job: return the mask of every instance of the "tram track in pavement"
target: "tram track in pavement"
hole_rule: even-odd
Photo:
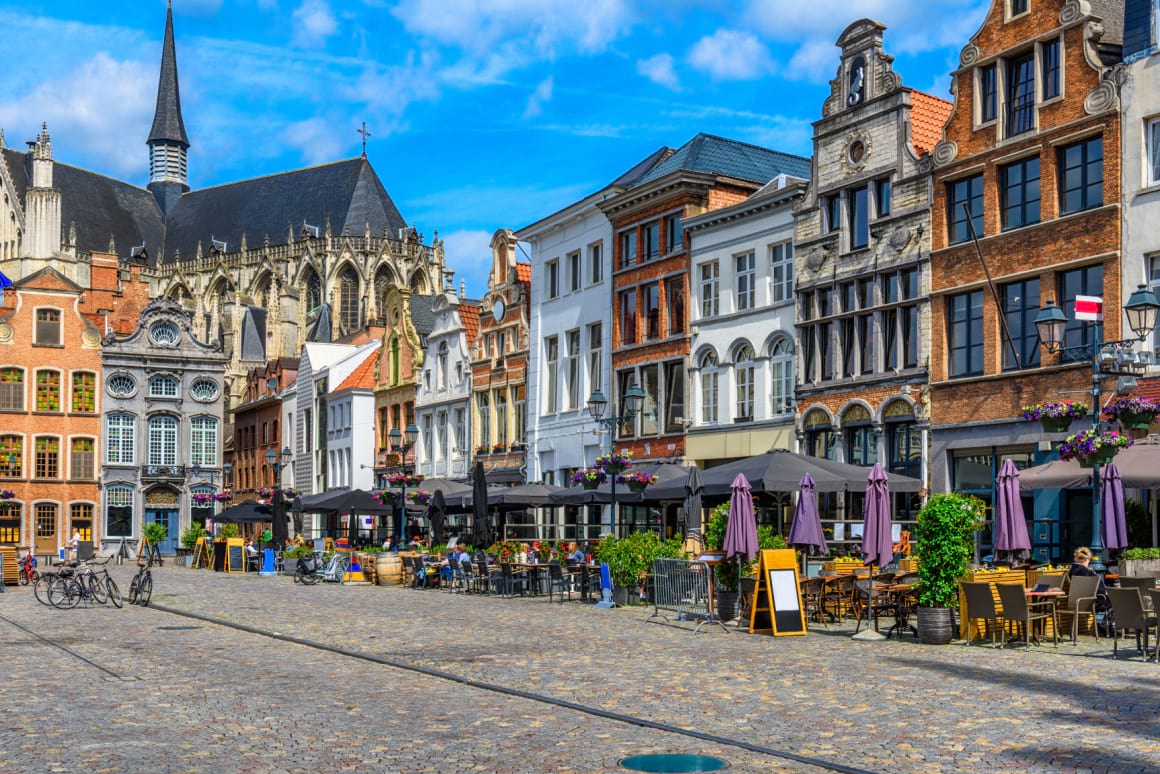
[[[198,613],[168,607],[154,602],[148,609],[239,631],[271,639],[426,676],[493,693],[549,705],[603,719],[658,731],[806,765],[825,771],[839,772],[843,774],[874,774],[873,771],[740,740],[603,709],[555,697],[514,688],[500,684],[477,680],[445,671],[336,646]]]
[[[0,620],[25,633],[43,643],[58,649],[72,657],[96,669],[112,679],[123,681],[133,681],[138,679],[134,676],[129,676],[121,674],[106,667],[68,647],[63,643],[34,631],[26,626],[0,613]]]

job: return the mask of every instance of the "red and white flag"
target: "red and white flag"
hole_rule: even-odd
[[[1101,297],[1097,297],[1077,295],[1075,298],[1075,319],[1087,321],[1103,321],[1103,302]]]

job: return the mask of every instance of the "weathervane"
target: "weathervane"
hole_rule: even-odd
[[[366,146],[368,137],[372,136],[372,133],[366,129],[366,124],[363,120],[361,127],[355,131],[362,136],[362,157],[366,159]]]

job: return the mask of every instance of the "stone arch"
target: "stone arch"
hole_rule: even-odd
[[[842,424],[873,422],[875,418],[873,409],[866,401],[859,399],[853,399],[846,403],[839,412]]]
[[[431,295],[430,284],[431,284],[426,272],[421,268],[413,272],[408,281],[408,286],[412,293],[418,295]]]
[[[303,310],[308,314],[314,311],[323,303],[324,299],[320,275],[313,266],[307,264],[300,278],[299,285],[303,290]]]
[[[373,282],[375,313],[379,319],[385,319],[386,310],[384,301],[387,289],[400,286],[400,278],[393,266],[385,262],[379,265],[375,271]]]
[[[346,262],[336,271],[334,284],[336,313],[339,330],[345,334],[358,329],[361,325],[362,319],[361,296],[361,277],[355,266],[350,262]]]
[[[816,427],[834,426],[834,417],[828,408],[820,404],[809,407],[803,414],[802,423],[803,428],[808,429]]]

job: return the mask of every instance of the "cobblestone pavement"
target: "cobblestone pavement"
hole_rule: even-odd
[[[692,636],[690,624],[645,623],[645,607],[601,611],[576,603],[549,603],[545,597],[508,599],[374,586],[296,586],[291,580],[167,567],[154,569],[154,604],[387,659],[799,756],[799,760],[619,721],[222,626],[158,609],[98,608],[61,611],[40,606],[26,587],[0,597],[1,676],[7,716],[0,728],[0,768],[10,771],[160,772],[164,771],[563,772],[616,771],[619,758],[651,752],[699,753],[728,759],[734,772],[825,771],[800,759],[868,771],[901,772],[985,771],[1140,772],[1160,770],[1160,668],[1137,657],[1133,642],[1122,642],[1117,662],[1107,640],[1016,649],[851,641],[852,625],[829,626],[804,637],[773,637],[715,630]],[[135,567],[113,569],[124,591]]]

